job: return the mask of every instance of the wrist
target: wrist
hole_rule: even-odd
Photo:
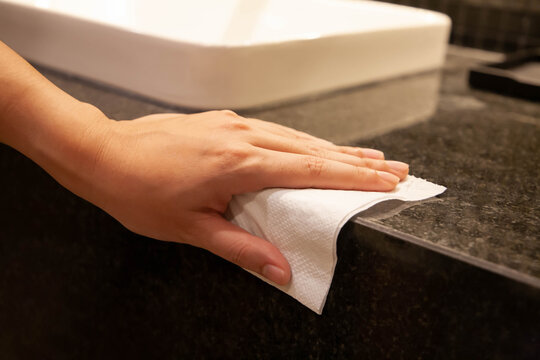
[[[74,192],[84,197],[93,175],[99,157],[110,137],[113,122],[94,106],[78,101],[54,85],[24,60],[0,41],[0,87],[2,94],[0,98],[0,141],[16,149],[34,161],[65,186]]]
[[[99,176],[97,172],[103,157],[110,145],[116,122],[106,117],[99,109],[87,103],[77,102],[70,110],[68,115],[61,123],[57,123],[62,129],[55,129],[51,134],[40,141],[36,141],[39,147],[40,156],[35,157],[43,159],[41,163],[37,162],[61,184],[68,189],[87,200],[92,201]]]
[[[95,169],[100,155],[108,144],[115,121],[109,119],[98,109],[92,105],[78,101],[63,93],[47,96],[51,105],[38,112],[30,111],[20,117],[21,126],[26,128],[14,130],[13,143],[7,143],[30,158],[46,171],[62,185],[76,194],[88,200],[90,200]]]

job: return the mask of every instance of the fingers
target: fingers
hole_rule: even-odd
[[[246,269],[250,270],[259,274],[271,281],[281,285],[285,285],[290,281],[291,275],[290,267],[287,261],[277,248],[269,242],[250,234],[239,227],[227,221],[219,215],[215,214],[210,216],[204,221],[200,235],[202,240],[202,244],[193,244],[202,247],[221,257]]]
[[[256,136],[250,141],[254,146],[269,150],[311,156],[302,160],[307,163],[308,168],[313,168],[313,163],[317,167],[324,163],[314,158],[321,158],[355,166],[357,173],[361,173],[362,183],[373,189],[387,189],[384,182],[393,184],[396,179],[388,174],[391,174],[398,177],[398,181],[406,177],[410,167],[405,163],[394,161],[384,161],[384,154],[378,150],[343,146],[338,146],[325,140],[319,139],[308,134],[276,124],[254,119],[248,119],[264,130],[263,136]],[[361,167],[380,171],[378,173],[359,171]],[[331,173],[335,167],[329,163]],[[395,187],[395,183],[391,188]]]
[[[355,154],[356,154],[362,157],[374,159],[384,160],[386,158],[385,157],[383,152],[375,149],[367,148],[344,147],[343,147],[342,145],[343,152],[349,153],[354,155]]]
[[[259,139],[253,144],[265,149],[312,156],[345,163],[359,167],[365,167],[390,173],[396,175],[399,179],[403,179],[407,174],[409,168],[407,164],[396,161],[387,161],[361,157],[342,152],[337,149],[329,147],[321,147],[313,145],[307,145],[297,142],[293,142],[287,139],[280,137],[273,138]]]
[[[253,173],[258,183],[264,185],[261,187],[314,188],[352,190],[373,191],[390,191],[399,183],[400,178],[392,173],[367,167],[354,165],[317,156],[278,152],[265,150],[264,157],[264,165],[260,165],[259,169]]]
[[[338,146],[326,140],[318,138],[306,133],[290,128],[278,124],[250,118],[245,120],[256,124],[260,128],[272,134],[283,137],[282,141],[289,143],[297,143],[299,146],[306,145],[318,146],[324,149],[360,157],[384,160],[384,153],[378,150],[365,148],[360,148],[348,146]],[[272,138],[266,137],[267,141],[277,140],[276,136]],[[298,140],[294,142],[290,140]]]

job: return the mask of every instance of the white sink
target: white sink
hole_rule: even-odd
[[[450,22],[447,16],[429,11],[371,1],[333,0],[92,0],[81,1],[64,0],[0,0],[0,39],[31,61],[172,104],[200,109],[221,108],[241,109],[269,104],[435,68],[442,64],[447,44]]]

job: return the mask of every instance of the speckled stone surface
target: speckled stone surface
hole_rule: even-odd
[[[410,164],[412,174],[446,186],[448,190],[439,197],[440,201],[406,209],[397,215],[377,222],[385,226],[422,239],[472,258],[477,258],[508,269],[512,275],[540,285],[540,197],[537,192],[540,179],[540,106],[527,102],[469,90],[449,83],[443,88],[438,111],[430,121],[384,135],[361,143],[385,150],[388,156],[397,158]],[[459,71],[454,77],[465,77],[464,71]]]
[[[323,315],[318,316],[285,295],[233,265],[202,250],[179,244],[163,243],[132,234],[105,213],[59,186],[43,171],[12,149],[0,145],[0,325],[0,357],[8,359],[138,358],[351,359],[359,358],[448,359],[538,359],[540,351],[540,291],[535,285],[539,275],[539,232],[538,174],[540,105],[476,91],[467,88],[465,70],[473,63],[469,59],[450,56],[441,79],[435,72],[317,97],[301,102],[252,111],[244,114],[293,125],[340,142],[368,144],[386,151],[388,157],[409,161],[414,174],[447,186],[449,190],[437,199],[404,210],[386,219],[365,216],[360,224],[348,223],[338,241],[339,262]],[[127,119],[156,112],[181,111],[48,70],[42,69],[55,83],[81,100],[92,102],[116,119]],[[382,126],[370,133],[368,120],[374,116]],[[486,264],[497,266],[498,273],[486,269]],[[440,248],[463,257],[441,254]]]

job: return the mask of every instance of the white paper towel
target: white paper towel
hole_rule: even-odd
[[[281,251],[291,266],[292,276],[290,283],[285,286],[275,284],[254,273],[257,276],[293,297],[316,313],[321,315],[332,280],[337,259],[336,250],[336,241],[341,228],[354,215],[382,201],[394,199],[409,201],[416,201],[435,196],[445,191],[444,187],[413,176],[409,176],[391,192],[377,192],[307,189],[269,189],[254,193],[245,194],[233,197],[227,213],[227,218],[250,233],[270,241]]]

